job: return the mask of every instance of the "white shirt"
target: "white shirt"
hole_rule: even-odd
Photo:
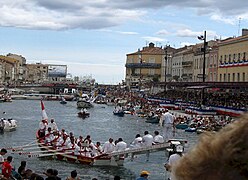
[[[58,131],[58,128],[56,123],[55,122],[51,123],[51,121],[48,125],[49,128],[50,126],[53,132],[55,131]]]
[[[172,172],[170,176],[170,179],[172,180],[176,180],[175,176],[175,172],[173,171],[173,167],[178,161],[179,159],[180,161],[181,156],[180,155],[176,153],[177,154],[172,154],[169,158],[168,165],[170,165],[172,170]]]
[[[159,135],[155,135],[157,136],[154,136],[154,143],[164,143],[164,140],[163,136]]]
[[[163,126],[165,124],[173,124],[174,120],[174,116],[168,112],[167,112],[163,114],[161,118],[161,123],[159,124]]]
[[[80,155],[81,148],[76,144],[74,146],[75,150],[74,148],[74,154],[76,155]]]
[[[123,141],[121,141],[117,143],[115,149],[115,151],[123,151],[127,148],[127,144]]]
[[[142,145],[142,137],[139,137],[135,138],[135,140],[130,144],[134,147],[132,148],[140,148]]]
[[[148,134],[144,136],[143,135],[142,141],[144,146],[152,146],[153,140],[153,136],[149,134]]]
[[[103,148],[103,152],[106,153],[110,153],[114,151],[115,150],[115,146],[113,142],[111,143],[108,141],[104,143]]]
[[[4,162],[4,158],[1,154],[0,156],[0,163],[2,164]]]

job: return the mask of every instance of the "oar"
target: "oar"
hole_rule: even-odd
[[[25,147],[13,148],[12,151],[13,152],[26,150],[31,149],[35,149],[40,148],[42,147],[37,147],[38,144],[39,145],[46,145],[43,143],[39,143],[31,145]],[[53,147],[51,146],[46,146],[49,147]],[[36,146],[36,147],[32,147],[32,146]]]
[[[42,153],[47,152],[61,152],[62,151],[63,153],[63,150],[59,149],[58,150],[54,150],[50,149],[52,150],[47,149],[47,150],[36,151],[24,152],[26,151],[20,152],[19,151],[19,155],[23,155],[32,154]]]
[[[31,143],[19,146],[8,147],[4,148],[8,150],[18,149],[25,148],[25,147],[29,147],[37,145],[37,142],[32,142],[32,145]]]
[[[47,157],[57,155],[64,155],[73,153],[71,152],[66,152],[62,153],[58,152],[57,153],[43,154],[29,154],[28,156],[29,158],[34,157]],[[74,157],[73,155],[72,157]]]

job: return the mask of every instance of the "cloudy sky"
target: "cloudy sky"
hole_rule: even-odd
[[[202,34],[205,29],[207,32],[207,39],[222,38],[241,35],[241,28],[248,28],[248,0],[237,0],[233,1],[227,0],[119,0],[20,0],[0,0],[0,54],[5,55],[9,53],[19,54],[25,57],[29,63],[37,62],[59,64],[64,64],[68,65],[68,72],[75,76],[91,75],[100,83],[108,83],[115,84],[121,81],[125,76],[125,66],[126,54],[137,51],[148,43],[153,42],[158,46],[170,45],[174,47],[178,47],[199,42],[196,37]]]

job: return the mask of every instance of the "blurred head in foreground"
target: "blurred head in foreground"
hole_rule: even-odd
[[[202,134],[197,145],[188,153],[180,159],[177,165],[173,167],[172,171],[174,175],[176,180],[190,180],[194,179],[209,180],[217,180],[221,179],[230,180],[236,179],[243,180],[248,179],[248,114],[241,117],[233,123],[228,125],[218,132],[211,132]]]

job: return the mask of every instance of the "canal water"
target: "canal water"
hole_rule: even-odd
[[[89,109],[90,117],[85,119],[76,116],[79,111],[76,107],[76,102],[69,102],[65,105],[60,104],[58,101],[44,101],[47,114],[49,118],[54,118],[57,124],[59,129],[64,128],[68,133],[72,131],[77,138],[80,134],[84,137],[89,134],[93,141],[105,142],[111,137],[115,140],[121,137],[129,144],[133,141],[136,134],[143,134],[146,129],[152,134],[156,130],[162,132],[160,127],[156,124],[145,123],[145,119],[130,115],[126,115],[123,117],[118,117],[113,115],[114,106],[100,105],[96,104],[94,108]],[[60,178],[65,179],[73,169],[77,171],[81,179],[90,180],[95,177],[99,180],[112,180],[115,175],[119,175],[122,179],[129,180],[135,180],[139,175],[140,171],[145,170],[150,172],[149,180],[162,180],[166,179],[167,175],[163,166],[167,159],[164,152],[157,152],[150,155],[150,159],[147,163],[145,155],[139,155],[132,162],[128,157],[125,161],[123,167],[95,167],[68,163],[55,160],[43,160],[36,158],[30,158],[16,154],[12,154],[8,153],[8,155],[13,155],[14,159],[13,164],[17,169],[20,165],[21,160],[27,161],[27,167],[38,173],[43,173],[46,169],[51,168],[58,169]],[[16,131],[0,134],[0,148],[21,145],[29,143],[35,140],[35,135],[41,119],[41,112],[40,101],[36,100],[16,100],[9,103],[0,103],[0,117],[17,119],[18,127]],[[177,130],[176,137],[183,138],[188,140],[188,149],[194,145],[198,138],[196,134],[188,133],[183,131]],[[6,114],[2,114],[2,112],[6,112]]]

